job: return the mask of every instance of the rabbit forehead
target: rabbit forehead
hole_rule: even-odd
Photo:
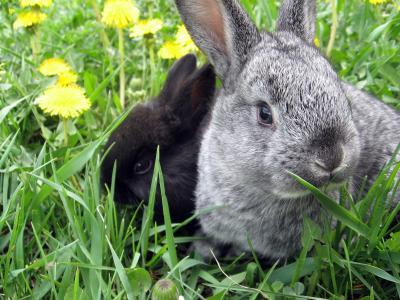
[[[251,86],[258,86],[261,88],[268,89],[270,79],[277,80],[284,84],[288,83],[300,86],[306,83],[316,85],[327,82],[334,82],[337,86],[338,80],[337,75],[330,64],[317,48],[309,45],[294,35],[286,33],[280,33],[276,35],[265,34],[262,41],[253,50],[252,54],[243,67],[241,74],[241,82]]]
[[[303,61],[298,57],[294,57],[284,54],[274,57],[269,56],[263,57],[259,56],[249,62],[241,77],[240,83],[241,87],[238,91],[242,92],[249,89],[252,94],[259,94],[260,96],[266,94],[270,96],[269,102],[278,104],[284,102],[292,100],[302,96],[304,101],[311,98],[318,98],[319,94],[329,95],[329,100],[334,99],[341,101],[345,100],[345,96],[341,86],[340,81],[335,73],[330,69],[322,68],[317,65]]]
[[[326,105],[332,103],[339,107],[338,102],[342,102],[343,106],[348,106],[347,100],[341,86],[339,78],[327,60],[320,54],[319,50],[307,44],[295,36],[284,33],[276,36],[270,35],[264,35],[263,41],[254,49],[252,55],[244,66],[239,79],[239,93],[250,94],[257,98],[267,96],[269,99],[256,99],[259,100],[265,100],[273,104],[280,104],[288,102],[298,103],[319,101],[320,104]]]
[[[130,150],[138,150],[142,147],[159,145],[161,146],[168,145],[174,141],[173,134],[176,128],[167,125],[165,120],[167,113],[164,106],[160,104],[157,98],[152,101],[146,102],[148,103],[139,104],[135,107],[129,117],[129,121],[125,123],[125,130],[131,138],[130,145],[132,149]]]

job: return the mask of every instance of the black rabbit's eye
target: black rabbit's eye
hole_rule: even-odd
[[[147,173],[151,168],[153,164],[152,160],[143,160],[136,162],[134,166],[134,173],[138,175],[142,175]]]
[[[260,105],[258,109],[258,122],[262,125],[272,125],[273,121],[273,119],[272,112],[270,108],[267,104],[264,103]]]

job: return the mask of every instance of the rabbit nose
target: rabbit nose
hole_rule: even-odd
[[[341,145],[336,146],[338,147],[329,147],[329,149],[323,149],[318,157],[315,161],[315,166],[319,169],[323,171],[331,174],[332,176],[342,171],[346,167],[343,163],[343,159],[344,155],[343,146]]]
[[[341,164],[336,167],[329,167],[322,161],[317,159],[315,162],[315,164],[319,170],[320,169],[323,170],[323,171],[328,173],[332,175],[330,176],[334,176],[339,173],[340,173],[347,168],[347,166],[343,164]]]

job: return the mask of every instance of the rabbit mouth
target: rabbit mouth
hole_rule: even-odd
[[[274,189],[273,188],[272,193],[282,199],[297,199],[306,197],[310,195],[311,195],[311,192],[309,190],[303,189],[293,190],[289,190],[283,191],[279,189]]]
[[[288,189],[287,187],[284,189],[277,187],[273,189],[272,188],[272,193],[280,198],[285,199],[297,199],[307,197],[313,194],[312,193],[311,191],[302,186],[297,185],[296,187],[292,187],[292,189]],[[342,187],[346,185],[346,181],[341,181],[343,182],[330,182],[321,186],[317,187],[321,192],[327,193],[338,190]]]
[[[331,182],[319,188],[321,191],[325,192],[329,192],[337,190],[346,185],[347,182],[346,181],[343,181],[339,182]]]

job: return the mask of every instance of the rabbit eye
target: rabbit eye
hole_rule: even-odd
[[[266,126],[274,124],[273,123],[273,119],[272,112],[270,108],[266,103],[262,103],[258,108],[258,120],[259,124]]]
[[[134,173],[138,175],[142,175],[147,173],[151,168],[153,164],[152,160],[143,160],[136,162],[134,166]]]

